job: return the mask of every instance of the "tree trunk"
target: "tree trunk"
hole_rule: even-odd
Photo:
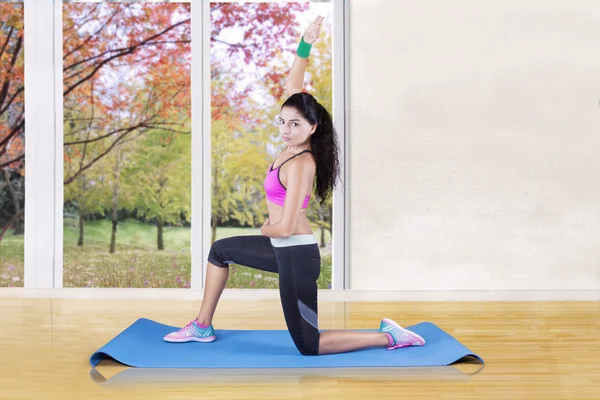
[[[320,247],[323,248],[324,248],[326,244],[325,243],[325,232],[326,232],[324,227],[322,225],[320,229],[321,230],[321,234]]]
[[[113,216],[112,222],[111,237],[109,249],[109,254],[111,254],[115,253],[116,241],[117,226],[118,222],[114,215]]]
[[[8,223],[7,225],[0,230],[0,241],[2,241],[2,239],[4,236],[7,230],[13,225],[14,221],[23,216],[23,211],[21,211],[21,213],[14,216],[13,217]]]
[[[21,216],[21,208],[18,197],[17,191],[14,189],[10,179],[10,175],[7,168],[4,171],[4,177],[11,196],[15,211],[14,216],[19,216],[13,223],[13,231],[14,235],[22,235],[24,232],[24,225],[23,220],[20,216]]]
[[[325,231],[326,233],[324,226],[325,218],[325,214],[323,211],[323,206],[319,206],[318,214],[321,222],[320,227],[321,234],[320,243],[320,247],[323,248],[326,246],[325,241]]]
[[[157,218],[157,244],[158,250],[164,250],[164,246],[163,229],[163,222],[161,218]]]
[[[211,244],[215,242],[216,240],[217,231],[216,222],[216,216],[213,215],[211,218],[211,233],[212,231],[211,240]]]
[[[83,246],[84,240],[84,211],[80,206],[79,208],[79,236],[77,244],[78,247]]]
[[[111,254],[115,253],[116,241],[116,237],[118,221],[118,210],[119,188],[120,167],[119,163],[120,159],[120,145],[118,145],[116,152],[116,159],[114,171],[113,182],[113,193],[112,216],[112,222],[111,239],[110,243],[109,252]]]

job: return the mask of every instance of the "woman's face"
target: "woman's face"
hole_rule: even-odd
[[[312,125],[305,119],[301,115],[295,108],[287,107],[283,107],[278,118],[279,129],[282,139],[287,146],[296,146],[304,144],[308,141],[316,129],[316,125]]]

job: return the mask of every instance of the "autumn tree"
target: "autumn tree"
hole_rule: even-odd
[[[64,184],[69,184],[96,162],[108,154],[121,142],[130,140],[152,129],[179,130],[164,116],[168,109],[177,105],[177,91],[189,91],[191,26],[190,5],[183,3],[69,3],[63,5],[64,30],[63,89],[65,108],[87,108],[90,112],[76,120],[66,121],[79,127],[71,137],[65,136],[66,153],[72,156],[65,160],[74,164],[77,168],[65,168]]]
[[[0,211],[0,241],[8,229],[14,227],[15,234],[23,234],[24,196],[24,94],[24,62],[23,42],[24,38],[23,19],[23,5],[15,3],[0,3]]]
[[[309,3],[281,3],[277,2],[247,3],[232,3],[211,3],[210,15],[211,21],[211,56],[219,60],[220,65],[227,68],[233,76],[238,75],[243,72],[256,74],[257,79],[273,84],[268,84],[270,92],[277,98],[281,98],[285,89],[284,80],[290,66],[279,68],[273,64],[279,51],[294,51],[303,27],[299,26],[297,15],[309,9]],[[242,32],[237,36],[228,34],[234,28]],[[244,87],[240,79],[240,87]]]
[[[66,185],[113,149],[119,142],[147,129],[177,130],[162,117],[167,109],[174,106],[174,91],[190,91],[191,31],[190,5],[185,3],[68,3],[64,5],[64,54],[63,63],[65,104],[92,100],[104,108],[102,116],[93,121],[97,133],[95,137],[65,139],[65,146],[79,146],[92,142],[102,142],[102,150],[95,154],[80,153],[80,168],[64,178]],[[211,42],[216,50],[219,46],[232,59],[242,56],[243,62],[264,69],[276,46],[292,46],[297,39],[295,13],[306,9],[306,4],[252,3],[212,3],[211,8]],[[140,96],[145,99],[154,96],[151,102],[140,102],[138,94],[120,90],[121,79],[110,79],[120,67],[130,71],[126,79],[134,79],[147,73],[154,73],[154,79],[145,86],[150,95]],[[244,37],[236,42],[228,42],[219,37],[222,31],[233,26],[244,29]],[[128,118],[129,123],[107,130],[108,121],[120,119],[124,110],[137,118]],[[94,77],[103,77],[96,80],[92,97],[79,93],[91,90],[86,86]],[[68,102],[70,95],[75,100]],[[86,125],[90,121],[80,121]]]

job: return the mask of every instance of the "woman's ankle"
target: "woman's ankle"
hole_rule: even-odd
[[[211,320],[210,322],[207,318],[197,317],[196,319],[196,323],[199,327],[204,328],[209,327],[211,324]]]

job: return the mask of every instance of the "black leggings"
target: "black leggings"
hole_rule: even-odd
[[[318,312],[317,303],[317,280],[320,274],[320,252],[315,236],[311,234],[305,235],[294,235],[288,238],[271,238],[260,235],[249,235],[226,238],[215,241],[211,247],[208,257],[208,261],[218,267],[227,267],[231,263],[279,274],[279,290],[284,315],[288,330],[295,345],[302,355],[317,355],[319,350]]]

